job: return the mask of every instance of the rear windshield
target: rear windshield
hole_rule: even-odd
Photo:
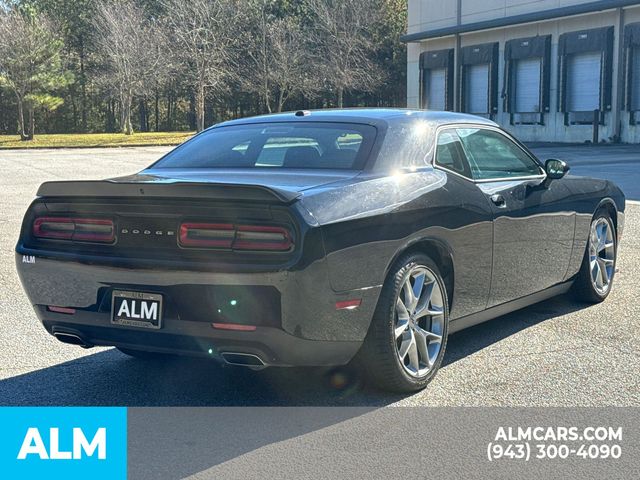
[[[376,129],[367,125],[340,123],[318,123],[307,122],[298,124],[288,123],[272,123],[241,125],[215,128],[201,134],[171,152],[152,167],[154,168],[281,168],[324,169],[361,169],[365,162],[375,139]]]

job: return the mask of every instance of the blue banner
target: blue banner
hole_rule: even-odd
[[[0,470],[4,478],[39,479],[54,478],[99,480],[104,479],[115,480],[126,479],[127,471],[127,409],[116,407],[1,407],[0,412],[0,423],[2,431],[0,438]]]

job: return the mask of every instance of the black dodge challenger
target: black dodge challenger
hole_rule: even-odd
[[[398,391],[412,391],[425,387],[442,363],[448,334],[571,290],[584,302],[602,302],[611,290],[616,264],[617,245],[623,231],[625,201],[620,189],[608,181],[567,176],[567,164],[552,158],[543,164],[519,142],[491,121],[467,115],[439,112],[358,109],[329,111],[304,111],[229,121],[204,131],[136,175],[102,181],[50,182],[43,184],[25,216],[16,251],[17,268],[25,290],[46,330],[62,341],[83,346],[113,346],[134,357],[180,354],[210,356],[247,367],[344,365],[352,360],[377,386]]]

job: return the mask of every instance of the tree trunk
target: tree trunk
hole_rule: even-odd
[[[149,132],[149,122],[147,109],[145,100],[140,98],[139,105],[140,128],[140,131],[145,132]]]
[[[159,94],[157,88],[155,91],[155,131],[159,133]]]
[[[19,96],[17,96],[18,116],[18,134],[20,135],[22,142],[28,139],[26,135],[25,123],[24,118],[24,106],[22,98]]]
[[[131,108],[132,98],[128,95],[123,95],[121,103],[121,120],[120,124],[121,132],[127,135],[133,135],[133,130],[131,120]]]
[[[29,125],[27,137],[27,140],[33,140],[35,132],[35,122],[34,107],[30,106],[28,110]]]
[[[284,96],[284,92],[282,88],[281,88],[279,93],[278,100],[278,104],[277,111],[278,113],[282,112],[284,105],[284,100],[285,102]]]
[[[105,128],[107,133],[114,133],[116,129],[115,126],[116,119],[115,118],[115,100],[108,100],[107,108],[106,123]]]
[[[204,131],[205,115],[205,94],[204,85],[200,84],[197,88],[196,97],[196,127],[198,132]]]
[[[80,50],[79,54],[80,60],[80,75],[81,97],[81,123],[82,132],[85,133],[88,131],[87,110],[86,78],[85,69],[85,60],[84,37],[80,36]]]
[[[338,108],[343,108],[343,98],[344,92],[343,88],[339,87],[337,90],[337,96],[338,104]]]

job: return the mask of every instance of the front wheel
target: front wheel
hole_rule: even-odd
[[[604,301],[610,293],[614,279],[617,253],[616,232],[610,214],[606,211],[599,211],[594,217],[591,224],[587,245],[581,268],[574,283],[574,293],[577,300],[593,303],[598,303]]]
[[[449,316],[447,294],[439,269],[433,260],[424,254],[417,253],[405,255],[398,260],[386,280],[368,333],[362,348],[357,357],[357,362],[375,386],[388,390],[400,392],[412,392],[424,389],[435,375],[442,361],[447,341]]]

